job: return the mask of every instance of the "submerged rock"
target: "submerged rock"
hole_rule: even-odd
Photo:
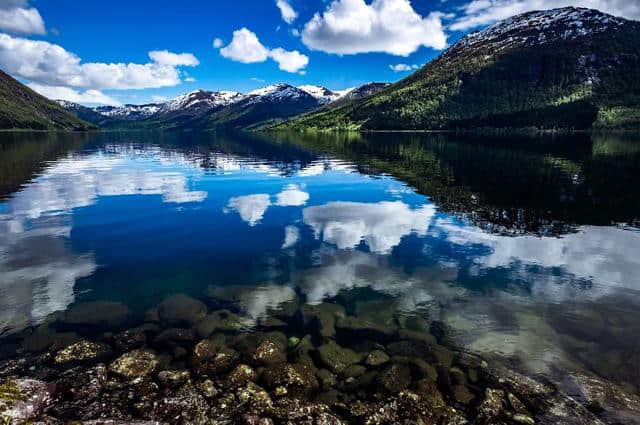
[[[310,368],[305,365],[282,363],[267,368],[263,373],[262,379],[263,379],[268,388],[274,389],[278,387],[284,387],[287,393],[294,396],[305,397],[318,390],[319,385],[314,373]]]
[[[60,322],[71,325],[83,325],[100,326],[110,328],[118,327],[124,324],[127,320],[130,314],[129,308],[123,304],[116,302],[100,301],[77,304],[65,312]]]
[[[108,345],[101,343],[97,343],[86,340],[82,340],[59,351],[54,358],[54,362],[57,364],[62,364],[88,362],[95,361],[108,357],[111,353],[111,349]]]
[[[209,337],[217,332],[237,332],[245,328],[245,326],[242,322],[239,316],[227,310],[219,310],[203,317],[196,325],[195,330],[200,338],[205,338]]]
[[[185,386],[174,395],[165,397],[152,404],[151,408],[149,412],[144,412],[151,419],[166,423],[185,425],[206,425],[210,423],[209,418],[209,406],[204,397],[192,386]]]
[[[397,393],[409,387],[411,383],[411,371],[406,365],[398,364],[394,364],[384,369],[379,375],[378,378],[380,385],[387,391],[391,393]]]
[[[365,364],[369,366],[375,367],[380,366],[388,362],[390,358],[384,351],[380,350],[375,350],[370,352],[365,359]]]
[[[244,364],[238,364],[229,374],[224,384],[230,387],[239,387],[245,385],[249,382],[253,382],[257,380],[258,376],[257,372],[252,368],[248,365]]]
[[[317,348],[317,351],[319,359],[328,369],[335,373],[341,373],[344,369],[353,364],[361,362],[362,355],[350,349],[341,347],[333,340]]]
[[[207,313],[207,308],[205,304],[196,299],[184,294],[178,294],[169,297],[158,305],[158,316],[161,321],[172,324],[182,324],[180,323],[194,324],[203,319]]]
[[[158,373],[158,379],[162,385],[168,388],[177,388],[185,384],[190,381],[191,375],[190,371],[186,370],[166,370]]]
[[[135,350],[124,354],[113,362],[108,369],[114,373],[123,377],[131,379],[148,376],[155,372],[159,365],[159,361],[155,353],[145,350]]]
[[[6,380],[0,384],[0,421],[4,424],[24,424],[32,421],[42,415],[48,407],[52,405],[54,401],[54,394],[55,386],[41,381],[30,379],[17,379],[15,380]]]
[[[209,376],[228,372],[234,368],[239,362],[239,355],[235,350],[222,346],[211,340],[203,340],[195,346],[192,358],[192,366],[197,374]]]
[[[286,355],[282,349],[282,345],[277,343],[270,339],[267,339],[260,344],[252,354],[251,357],[252,362],[257,366],[265,366],[283,362],[286,361]]]

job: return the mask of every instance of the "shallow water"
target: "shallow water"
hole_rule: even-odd
[[[348,314],[387,326],[443,333],[451,342],[560,382],[572,371],[599,376],[635,393],[640,389],[640,190],[640,141],[630,136],[572,136],[540,139],[381,134],[377,135],[250,135],[115,133],[90,135],[2,134],[0,140],[0,329],[4,356],[12,356],[38,325],[57,320],[59,313],[91,301],[116,301],[130,308],[133,324],[172,293],[186,293],[214,307],[225,307],[238,314],[243,328],[252,330],[294,299],[312,305],[329,302],[342,305]],[[67,324],[65,330],[84,332]]]

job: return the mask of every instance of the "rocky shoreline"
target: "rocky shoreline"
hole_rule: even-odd
[[[8,424],[156,424],[372,424],[561,424],[639,423],[640,402],[635,395],[624,394],[600,380],[576,377],[576,392],[568,395],[543,378],[535,379],[450,345],[437,322],[388,327],[350,314],[339,304],[306,305],[297,300],[285,303],[249,328],[244,318],[218,298],[214,307],[187,295],[173,295],[151,310],[137,324],[126,306],[110,302],[96,302],[77,305],[3,345],[3,359],[0,363],[0,422]]]

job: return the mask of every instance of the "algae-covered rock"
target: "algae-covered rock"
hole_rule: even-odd
[[[250,366],[245,364],[239,364],[228,374],[225,383],[226,386],[231,387],[238,387],[246,385],[248,382],[252,382],[256,381],[258,377],[258,373]]]
[[[392,364],[383,370],[378,376],[379,383],[384,389],[391,393],[397,393],[409,387],[411,383],[411,371],[406,365],[398,364]]]
[[[59,364],[78,363],[96,361],[106,358],[111,354],[111,348],[106,344],[93,342],[86,340],[82,340],[59,351],[54,358],[54,363]]]
[[[180,323],[194,324],[203,319],[207,313],[207,308],[205,304],[196,299],[184,294],[177,294],[167,298],[158,305],[158,314],[161,321],[172,324],[182,324]]]
[[[205,399],[194,387],[187,385],[173,395],[163,398],[152,404],[150,412],[144,412],[151,419],[166,423],[181,425],[207,425],[210,423],[209,418],[209,406]]]
[[[319,381],[323,389],[328,390],[336,386],[337,382],[337,378],[333,373],[326,369],[319,369],[316,374]]]
[[[163,386],[169,388],[176,388],[180,387],[190,381],[191,375],[189,370],[165,370],[158,373],[158,379]]]
[[[390,360],[389,356],[382,350],[374,350],[369,353],[365,359],[365,364],[369,366],[375,367],[380,366],[386,363]]]
[[[110,365],[109,370],[116,374],[129,379],[144,377],[153,374],[157,369],[159,365],[159,361],[155,353],[147,350],[135,350],[124,354],[117,359]]]
[[[264,372],[262,378],[267,386],[272,389],[282,386],[286,389],[288,394],[295,396],[306,396],[318,390],[319,386],[318,382],[313,371],[305,365],[295,364],[282,363],[268,367]]]
[[[349,316],[347,317],[339,317],[335,325],[340,337],[345,339],[364,340],[369,340],[384,343],[392,339],[395,333],[395,329],[357,317]]]
[[[358,377],[362,375],[367,371],[366,367],[356,364],[354,364],[349,366],[343,370],[342,375],[347,378],[354,377]]]
[[[146,333],[143,328],[135,328],[133,329],[129,329],[119,333],[114,336],[113,341],[114,344],[117,349],[123,351],[130,351],[136,349],[142,348],[147,342],[147,337]]]
[[[251,362],[257,366],[265,366],[283,362],[286,361],[286,355],[283,351],[281,345],[270,339],[265,339],[256,349],[251,356]]]
[[[24,424],[32,421],[44,413],[47,408],[53,404],[54,400],[54,386],[50,384],[40,381],[31,379],[19,379],[13,380],[9,379],[0,383],[0,422],[4,424]]]
[[[268,393],[264,389],[252,382],[247,382],[246,386],[238,390],[236,394],[239,402],[247,405],[250,411],[262,413],[268,410],[272,405],[272,400]]]
[[[504,396],[505,395],[503,390],[488,388],[485,391],[485,395],[484,399],[477,409],[477,417],[476,421],[480,424],[493,424],[498,422],[503,412],[504,408],[503,404]]]
[[[318,347],[317,351],[319,359],[328,369],[335,373],[340,373],[347,367],[353,364],[361,362],[362,355],[350,349],[339,346],[335,341],[332,340],[327,343]]]
[[[470,392],[467,386],[458,384],[452,387],[452,392],[455,400],[464,405],[468,404],[475,398],[474,394]]]

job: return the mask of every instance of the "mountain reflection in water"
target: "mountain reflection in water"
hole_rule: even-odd
[[[445,324],[455,341],[488,356],[508,356],[530,371],[555,376],[569,370],[593,372],[637,391],[640,384],[640,233],[633,226],[639,219],[640,142],[617,136],[570,136],[540,140],[463,138],[455,136],[403,135],[253,135],[106,133],[78,141],[60,140],[61,135],[2,135],[0,223],[0,330],[9,341],[20,341],[24,332],[76,303],[105,299],[125,303],[139,317],[169,294],[184,291],[205,300],[228,300],[249,329],[298,296],[309,305],[330,301],[344,305],[349,312],[376,323],[412,325],[417,319]]]

